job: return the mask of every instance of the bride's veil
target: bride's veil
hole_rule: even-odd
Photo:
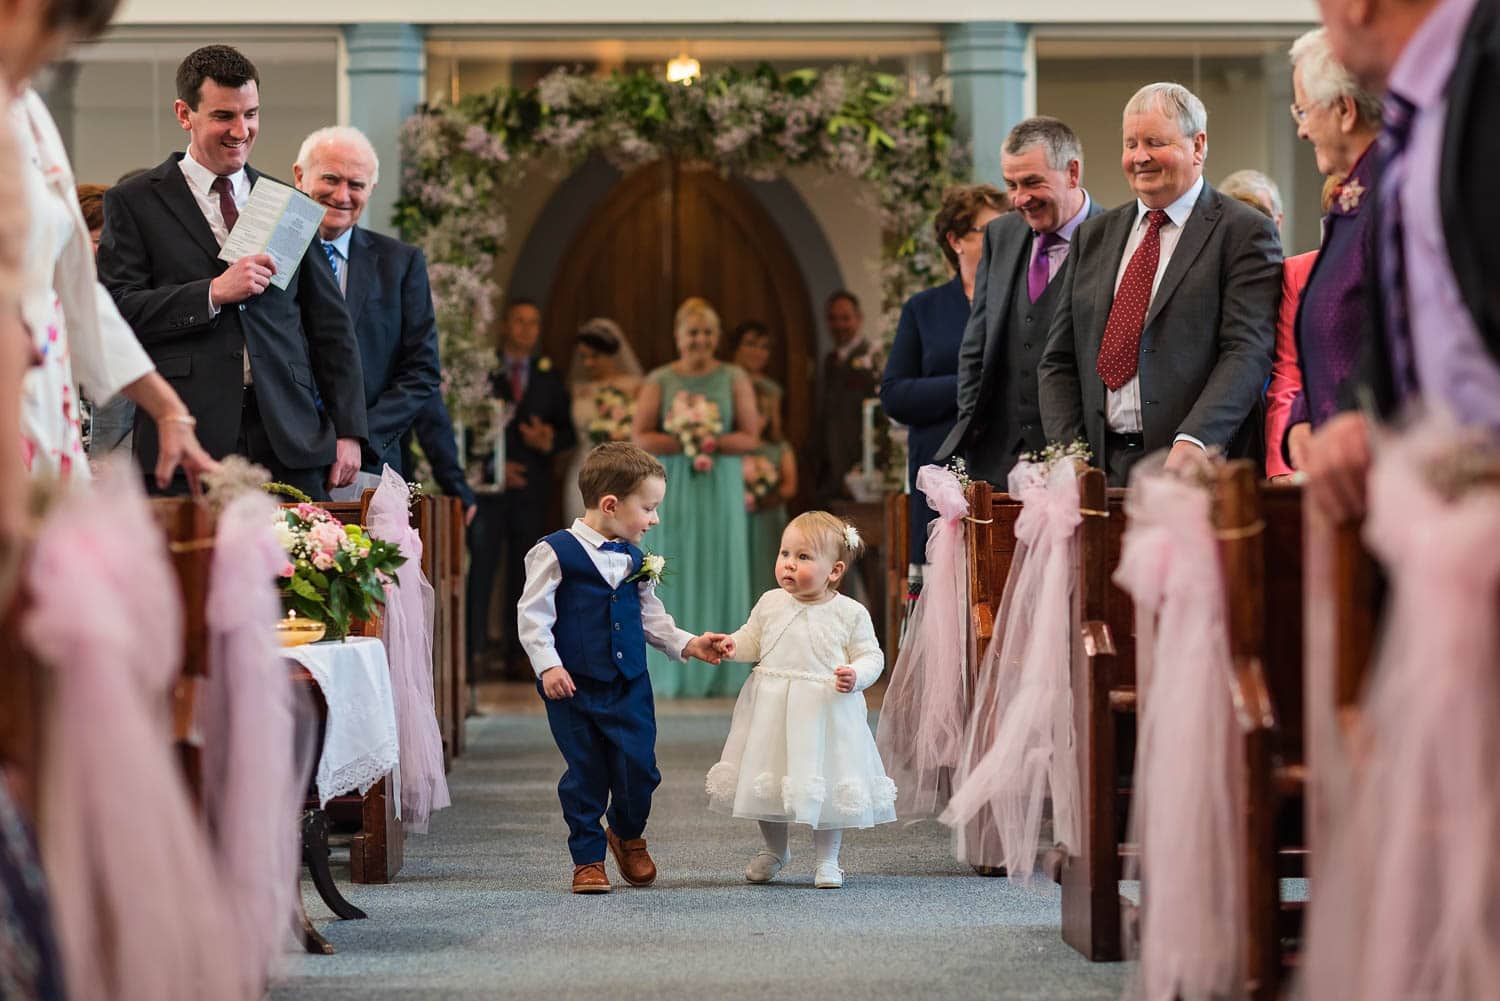
[[[614,355],[619,374],[641,376],[644,372],[630,343],[617,323],[607,317],[595,317],[584,322],[579,328],[568,375],[569,385],[575,385],[586,380],[578,356],[578,348],[585,336],[592,340],[617,344],[618,348]]]

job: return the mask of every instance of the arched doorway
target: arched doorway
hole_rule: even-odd
[[[569,358],[578,324],[593,316],[609,316],[621,324],[647,370],[675,359],[672,325],[677,304],[692,294],[706,297],[719,312],[726,336],[738,323],[755,318],[767,324],[781,344],[772,359],[769,374],[788,389],[784,414],[787,437],[794,442],[806,441],[812,419],[811,360],[816,333],[807,290],[794,255],[772,219],[749,190],[705,165],[665,160],[641,168],[620,181],[577,234],[560,263],[544,312],[543,342],[547,353],[558,359]]]

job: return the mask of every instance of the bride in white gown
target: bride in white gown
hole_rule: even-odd
[[[584,458],[593,446],[607,440],[630,440],[635,398],[642,380],[641,366],[618,324],[608,318],[593,318],[580,327],[568,378],[572,402],[572,415],[579,442],[569,463],[564,486],[564,512],[568,523],[584,515],[584,507],[577,485],[578,473]]]

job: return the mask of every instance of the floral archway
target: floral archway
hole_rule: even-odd
[[[552,152],[576,163],[597,152],[624,171],[668,155],[706,162],[725,172],[757,179],[774,178],[793,166],[810,165],[868,183],[882,224],[881,275],[885,337],[892,336],[900,303],[912,293],[950,277],[929,225],[945,187],[967,175],[968,153],[954,137],[952,109],[917,82],[855,66],[779,74],[765,65],[753,72],[730,70],[683,87],[642,72],[601,78],[558,69],[527,90],[509,87],[418,110],[402,128],[404,172],[396,219],[406,238],[422,247],[428,258],[445,368],[445,394],[456,419],[481,427],[489,414],[487,373],[493,364],[487,337],[502,290],[494,278],[494,258],[506,239],[507,196],[535,160]]]

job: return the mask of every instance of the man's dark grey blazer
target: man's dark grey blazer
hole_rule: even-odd
[[[335,460],[335,438],[368,438],[359,352],[342,297],[326,256],[315,242],[310,244],[285,291],[272,286],[240,305],[227,304],[214,316],[209,315],[209,284],[229,266],[218,258],[219,246],[180,169],[180,151],[151,170],[111,189],[105,196],[105,223],[98,256],[98,275],[163,377],[172,384],[198,422],[197,433],[204,448],[217,459],[236,450],[242,412],[244,355],[249,354],[261,422],[276,460],[291,470],[324,469]],[[136,454],[146,472],[154,468],[157,444],[153,423],[136,421]],[[252,186],[261,173],[245,168]]]
[[[1170,447],[1180,432],[1234,456],[1256,457],[1263,452],[1263,395],[1271,364],[1282,277],[1282,250],[1274,223],[1255,209],[1226,197],[1205,182],[1147,311],[1137,359],[1145,452]],[[1064,443],[1086,437],[1097,465],[1103,465],[1106,424],[1106,388],[1095,367],[1126,242],[1138,216],[1135,200],[1084,222],[1075,233],[1061,279],[1065,283],[1039,369],[1040,409],[1048,441]]]
[[[410,429],[419,411],[438,390],[440,378],[438,341],[433,302],[423,251],[388,236],[357,227],[351,232],[345,302],[359,344],[368,417],[369,444],[363,449],[363,470],[377,475],[386,464],[399,471],[403,468],[401,440]]]
[[[955,455],[966,457],[970,474],[1005,488],[1004,476],[1014,459],[1012,444],[1034,435],[1033,446],[1044,444],[1042,428],[1014,427],[1008,417],[1013,408],[996,393],[1004,381],[1001,367],[1006,363],[1010,339],[1028,337],[1020,351],[1030,371],[1035,371],[1050,331],[1023,329],[1012,308],[1016,295],[1016,281],[1025,279],[1034,237],[1020,212],[1008,212],[989,222],[984,234],[982,259],[976,275],[971,312],[959,350],[957,381],[958,416],[954,428],[937,452],[937,461],[942,464]],[[1104,212],[1098,203],[1089,197],[1086,220]],[[1052,280],[1061,281],[1060,272]]]

